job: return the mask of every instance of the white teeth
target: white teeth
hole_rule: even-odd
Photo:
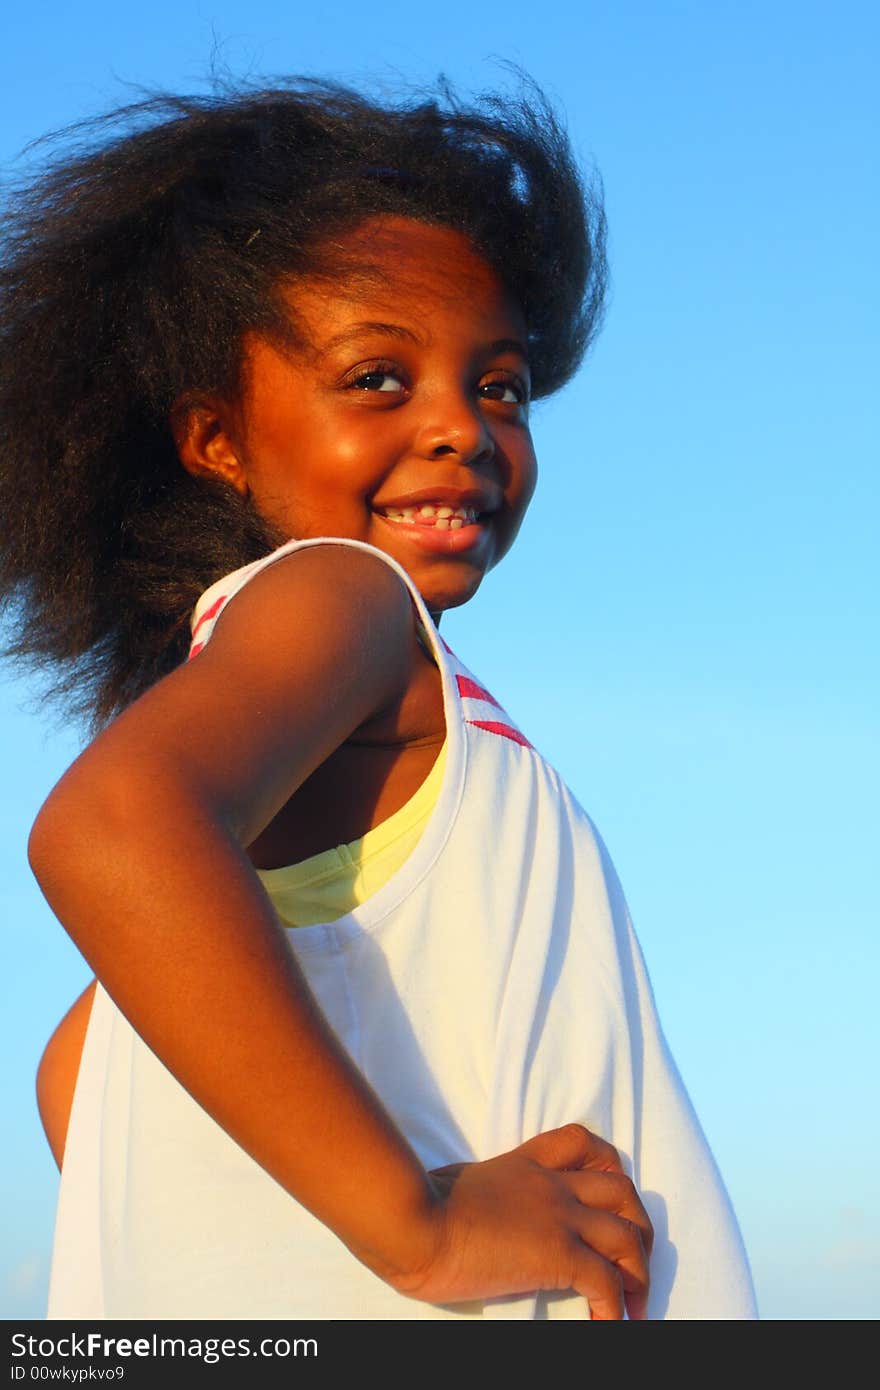
[[[425,523],[430,521],[441,530],[452,529],[459,529],[464,525],[476,523],[479,514],[475,508],[462,506],[455,508],[446,505],[425,503],[415,507],[380,509],[380,514],[393,521],[419,522]]]

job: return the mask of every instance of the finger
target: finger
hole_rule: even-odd
[[[583,1242],[595,1253],[618,1270],[623,1291],[627,1294],[646,1296],[650,1282],[648,1259],[638,1226],[628,1220],[595,1208],[583,1207],[577,1225],[577,1230]]]
[[[629,1320],[647,1320],[648,1290],[643,1292],[635,1293],[625,1293],[625,1303]]]
[[[584,1244],[574,1251],[571,1287],[586,1300],[591,1320],[624,1320],[626,1305],[622,1280],[619,1270]]]
[[[622,1165],[618,1154],[614,1147],[582,1125],[573,1123],[553,1130],[542,1132],[520,1146],[517,1152],[524,1153],[543,1166],[561,1171],[588,1168],[604,1171],[622,1172]]]
[[[578,1167],[601,1171],[623,1173],[623,1167],[621,1159],[617,1150],[612,1144],[590,1131],[586,1130],[588,1137],[588,1151],[584,1160]]]
[[[592,1208],[599,1208],[632,1222],[639,1230],[645,1252],[650,1256],[654,1240],[653,1227],[647,1212],[631,1180],[621,1173],[585,1169],[566,1174],[565,1183],[584,1206]]]

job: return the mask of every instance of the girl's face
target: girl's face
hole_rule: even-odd
[[[190,471],[220,474],[243,494],[249,492],[259,512],[291,537],[341,536],[363,540],[390,554],[408,571],[434,615],[467,601],[513,543],[536,484],[536,463],[528,424],[529,376],[524,318],[492,270],[460,233],[402,218],[376,216],[342,239],[342,249],[362,262],[367,273],[335,282],[299,281],[288,295],[304,347],[284,349],[257,335],[246,340],[245,387],[235,406],[219,406],[212,424],[205,413],[181,442],[181,458]]]

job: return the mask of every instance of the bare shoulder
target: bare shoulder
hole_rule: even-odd
[[[324,544],[296,551],[269,564],[232,597],[221,614],[206,652],[211,651],[220,660],[234,660],[237,652],[246,660],[252,660],[260,647],[280,655],[291,646],[302,652],[302,644],[315,637],[317,649],[327,654],[339,649],[392,649],[412,632],[414,619],[411,599],[403,580],[381,556],[352,546]]]
[[[269,709],[277,696],[293,710],[311,688],[328,704],[345,704],[356,717],[352,729],[398,698],[408,679],[414,630],[414,612],[409,592],[399,575],[380,557],[353,547],[327,544],[293,552],[267,566],[227,603],[204,650],[186,667],[185,678],[190,685],[208,684],[214,693],[232,683],[240,699],[246,692],[254,703]]]
[[[400,699],[411,680],[415,642],[413,605],[405,583],[383,559],[354,547],[323,545],[295,551],[267,566],[228,601],[204,650],[143,694],[81,755],[52,795],[63,791],[68,810],[99,795],[115,807],[137,799],[139,814],[149,813],[148,802],[172,784],[213,808],[244,844],[250,843],[294,792],[360,726]]]
[[[316,742],[316,751],[324,757],[361,724],[398,697],[409,677],[414,625],[412,602],[405,584],[382,558],[352,547],[327,544],[292,552],[268,565],[230,599],[220,616],[210,640],[199,654],[152,689],[131,710],[140,718],[167,724],[166,711],[174,730],[188,728],[186,739],[222,738],[231,731],[258,750],[265,739],[288,738],[294,733]]]

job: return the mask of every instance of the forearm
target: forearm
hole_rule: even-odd
[[[48,901],[112,997],[147,1044],[209,1114],[287,1190],[329,1226],[374,1271],[393,1282],[430,1259],[434,1205],[432,1189],[417,1158],[328,1027],[309,992],[248,857],[213,812],[196,797],[158,777],[146,793],[122,799],[92,794],[85,805],[74,788],[51,797],[31,835],[31,861]]]

